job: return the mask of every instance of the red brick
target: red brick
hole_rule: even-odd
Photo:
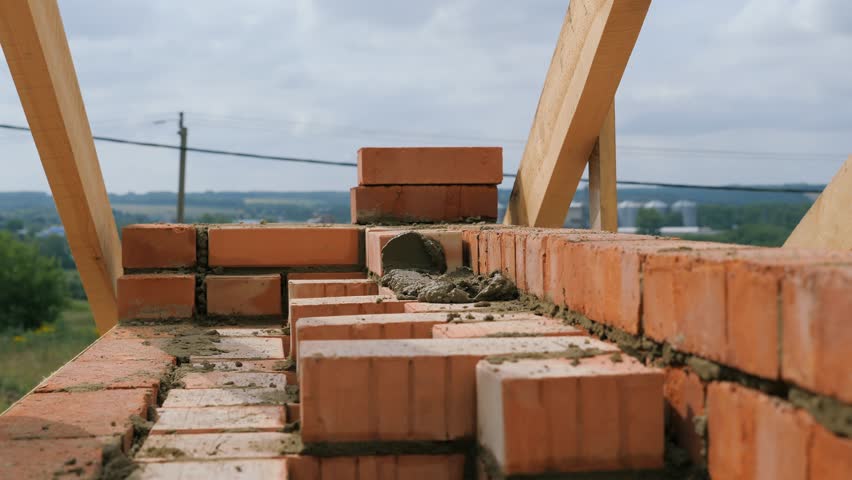
[[[526,256],[525,252],[526,248],[526,240],[527,236],[526,232],[516,231],[515,234],[515,261],[516,279],[514,280],[516,285],[521,292],[527,292],[526,273]]]
[[[274,404],[278,404],[278,395],[283,393],[284,384],[273,387],[262,385],[255,388],[240,388],[230,386],[226,388],[184,389],[171,389],[162,406],[166,408],[192,408]]]
[[[349,279],[345,280],[292,280],[288,282],[288,299],[357,296],[374,295],[378,294],[378,285],[375,281],[363,279]]]
[[[220,336],[225,337],[257,337],[280,338],[287,338],[288,336],[284,334],[283,329],[276,325],[265,328],[261,326],[257,327],[242,328],[238,327],[234,328],[226,328],[218,327],[215,329]]]
[[[286,376],[291,372],[283,370],[287,363],[280,359],[258,360],[203,359],[192,362],[192,366],[197,369],[205,369],[205,362],[210,372],[227,372],[242,373],[253,372],[282,373]],[[288,377],[288,384],[294,384],[297,382],[290,382]]]
[[[283,446],[293,442],[294,434],[289,434],[277,432],[244,432],[238,433],[173,434],[169,435],[149,435],[133,459],[144,462],[170,460],[177,459],[172,452],[179,451],[183,454],[178,458],[182,460],[211,460],[237,458],[263,458],[280,457]]]
[[[358,150],[358,185],[446,185],[469,184],[496,185],[502,183],[502,147],[400,147],[378,148],[366,147]]]
[[[289,323],[292,333],[297,327],[299,319],[307,317],[321,317],[345,315],[358,315],[392,313],[403,313],[405,304],[411,302],[398,300],[392,297],[372,296],[331,297],[319,298],[307,298],[291,300],[289,307]],[[291,339],[290,351],[295,351],[295,342]]]
[[[447,320],[447,313],[435,312],[417,313],[337,316],[331,317],[304,318],[299,321],[298,327],[295,331],[298,342],[310,340],[359,340],[433,338],[433,326],[446,324]],[[498,314],[498,319],[524,319],[533,322],[541,318],[530,314]],[[490,314],[478,312],[470,312],[470,319],[463,319],[464,322],[484,322],[485,316]],[[493,322],[497,323],[515,323],[513,322]]]
[[[546,282],[545,273],[548,260],[547,257],[547,242],[549,234],[541,232],[529,231],[526,232],[525,250],[524,254],[525,260],[525,270],[526,292],[541,298],[545,298],[545,288]]]
[[[64,392],[38,393],[27,395],[0,417],[0,441],[14,439],[49,439],[95,437],[118,437],[126,450],[132,442],[133,432],[130,418],[134,414],[146,419],[148,407],[156,401],[156,391],[152,389],[116,389],[68,393]]]
[[[298,343],[307,340],[361,340],[423,338],[431,338],[433,325],[446,322],[446,314],[438,313],[421,313],[417,314],[401,313],[402,314],[347,315],[328,317],[309,317],[300,319],[297,327],[294,331],[293,352],[295,358],[298,354]]]
[[[779,296],[781,280],[822,263],[849,263],[852,259],[851,254],[788,249],[738,248],[718,248],[717,244],[698,242],[677,242],[682,251],[649,252],[644,275],[646,333],[653,338],[670,341],[682,350],[700,354],[759,376],[776,379],[779,371]]]
[[[636,276],[636,292],[622,292],[625,286],[632,287],[630,275],[634,265],[628,262],[616,263],[616,270],[601,259],[598,251],[594,250],[595,246],[606,245],[617,240],[632,240],[645,239],[649,237],[602,232],[564,229],[554,231],[549,238],[547,246],[546,281],[544,288],[544,297],[558,305],[565,305],[598,321],[622,328],[633,333],[638,333],[638,306],[640,299],[638,287],[638,272]],[[593,307],[615,309],[625,302],[631,305],[631,299],[635,305],[635,321],[610,323],[602,311],[593,311]],[[623,260],[620,255],[613,260]],[[600,300],[607,297],[607,301]]]
[[[257,359],[261,360],[266,359],[281,359],[285,358],[283,342],[280,338],[266,337],[220,337],[219,342],[211,345],[220,351],[219,352],[204,354],[192,355],[191,361],[209,359],[234,359],[245,360]]]
[[[606,356],[581,359],[576,365],[569,359],[523,360],[495,365],[487,361],[479,362],[476,369],[479,436],[480,443],[492,453],[504,475],[654,469],[663,467],[664,433],[663,396],[663,371],[647,367],[626,354],[619,363]]]
[[[99,389],[116,389],[139,388],[159,389],[160,379],[175,363],[152,360],[125,360],[117,359],[98,361],[71,361],[42,382],[36,389],[38,393],[61,391],[81,391],[94,388]]]
[[[249,429],[260,432],[278,432],[286,425],[286,417],[284,408],[280,406],[250,405],[242,406],[191,408],[164,408],[158,409],[159,418],[151,430],[151,435],[178,433],[213,433],[244,430]]]
[[[517,274],[515,245],[516,246],[515,232],[511,231],[503,231],[500,236],[501,246],[501,271],[505,277],[516,283]]]
[[[103,445],[99,439],[69,439],[0,441],[0,473],[4,478],[15,479],[81,478],[100,478]]]
[[[193,225],[173,224],[147,224],[145,225],[130,225],[122,229],[122,256],[124,268],[168,268],[193,267],[196,263],[196,229]]]
[[[168,339],[180,334],[192,328],[190,325],[181,326],[177,324],[167,324],[159,325],[155,324],[141,325],[118,324],[101,336],[100,340],[135,339]]]
[[[489,274],[496,271],[498,272],[502,271],[503,267],[502,260],[503,262],[502,239],[501,240],[502,230],[488,230],[483,232],[485,235],[488,246],[487,251],[487,273]]]
[[[282,315],[281,280],[280,274],[272,275],[208,275],[205,279],[207,294],[207,312],[211,315],[230,315],[261,316]]]
[[[465,467],[465,459],[463,455],[442,455],[438,456],[430,455],[407,455],[397,457],[396,474],[394,478],[418,480],[431,480],[436,479],[461,480],[466,477],[464,475]],[[384,478],[379,471],[373,478],[380,479]],[[359,476],[359,480],[365,478]]]
[[[194,312],[195,298],[195,279],[193,275],[162,274],[146,274],[144,275],[126,275],[119,278],[117,283],[118,309],[119,320],[147,319],[154,320],[177,318],[191,318]]]
[[[844,480],[852,478],[852,439],[837,436],[816,423],[812,430],[812,439],[809,450],[809,468],[808,479],[813,480]]]
[[[460,455],[425,455],[322,457],[292,456],[287,457],[289,478],[300,480],[346,479],[359,480],[390,480],[394,479],[417,480],[432,480],[436,479],[461,480],[465,478],[465,456]]]
[[[733,478],[745,480],[770,478],[782,480],[807,478],[809,437],[813,421],[804,411],[794,409],[790,404],[756,391],[731,383],[711,383],[707,391],[708,436],[709,440],[708,465],[712,478],[720,479]]]
[[[213,266],[234,267],[270,267],[344,265],[357,265],[361,263],[360,257],[362,232],[358,227],[344,226],[315,226],[311,227],[272,225],[224,225],[210,228],[208,233],[209,247],[209,264]]]
[[[462,313],[493,310],[499,303],[492,302],[491,306],[487,307],[477,307],[475,303],[451,304],[444,304],[420,302],[410,302],[405,304],[404,311],[408,313],[448,312],[457,312]]]
[[[526,352],[561,352],[573,345],[583,348],[599,348],[604,351],[615,351],[615,346],[583,337],[551,337],[547,338],[493,338],[485,339],[318,341],[300,342],[299,367],[302,422],[301,431],[304,442],[386,440],[449,440],[469,437],[475,435],[475,363],[485,356]]]
[[[357,272],[291,272],[286,274],[287,280],[333,280],[356,279],[366,279],[367,275],[365,272],[359,271]]]
[[[465,229],[462,232],[463,263],[474,271],[474,273],[478,273],[478,240],[479,230]]]
[[[380,221],[425,222],[457,222],[473,217],[488,219],[497,219],[497,190],[496,186],[436,185],[413,185],[411,186],[379,186],[355,187],[351,189],[351,214],[353,223],[372,223]]]
[[[530,314],[530,318],[522,320],[494,321],[488,321],[457,323],[444,323],[436,324],[432,329],[432,338],[476,338],[508,336],[515,336],[520,337],[527,336],[531,337],[542,336],[570,336],[587,334],[582,330],[565,324],[561,321],[550,318],[541,318]]]
[[[168,340],[160,339],[155,340],[102,338],[97,340],[74,360],[74,362],[87,362],[112,363],[126,361],[144,360],[166,364],[174,363],[174,357],[163,351],[158,345],[162,342]]]
[[[707,258],[691,249],[648,256],[643,269],[643,308],[644,330],[647,335],[655,340],[668,342],[677,349],[697,354],[716,361],[725,361],[727,349],[726,304],[726,262]],[[735,252],[731,250],[718,255],[729,255],[733,261]]]
[[[838,398],[846,402],[852,402],[852,384],[849,380],[849,365],[852,358],[849,347],[852,341],[852,270],[849,266],[813,267],[805,269],[785,278],[782,285],[782,312],[783,332],[782,375],[784,379],[820,393]]]
[[[201,461],[188,461],[157,463],[143,463],[138,470],[141,479],[272,479],[287,479],[287,467],[286,462],[283,458],[271,459],[262,459],[254,458],[252,459]]]
[[[221,388],[227,387],[234,388],[244,388],[252,386],[263,387],[267,387],[273,385],[280,388],[288,384],[286,376],[282,373],[245,372],[233,371],[209,371],[205,372],[191,372],[181,377],[180,381],[185,389],[198,389]]]
[[[384,227],[375,227],[367,229],[365,242],[366,246],[366,262],[368,270],[379,276],[384,274],[382,262],[382,250],[387,242],[396,236],[412,230],[396,229],[391,229]],[[418,229],[417,232],[440,243],[444,252],[448,272],[452,272],[463,266],[462,235],[460,231],[429,229]]]
[[[227,373],[229,372],[247,374],[248,373],[280,373],[285,377],[287,385],[294,385],[298,384],[298,379],[294,370],[286,370],[288,364],[282,359],[256,360],[227,360],[211,359],[196,359],[192,362],[192,366],[197,369],[202,369],[211,373]]]
[[[490,247],[489,238],[490,236],[489,231],[481,230],[477,238],[478,240],[478,259],[477,272],[481,275],[487,275],[490,273],[489,268],[489,245]]]
[[[695,464],[700,464],[704,463],[702,452],[704,439],[699,436],[696,431],[694,419],[705,415],[705,385],[696,374],[687,369],[679,368],[671,368],[666,370],[665,381],[663,390],[671,425],[673,429],[677,445],[686,450]]]
[[[771,378],[778,378],[780,369],[779,346],[781,335],[779,331],[781,285],[783,278],[793,278],[806,271],[816,264],[827,264],[852,263],[852,253],[797,249],[767,249],[742,250],[737,252],[737,262],[730,262],[727,266],[727,325],[728,347],[726,363],[753,374]]]

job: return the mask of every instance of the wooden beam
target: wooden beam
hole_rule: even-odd
[[[589,175],[589,202],[590,228],[594,230],[618,231],[617,204],[616,171],[615,107],[613,102],[607,115],[588,163]]]
[[[572,0],[547,74],[535,117],[510,199],[504,223],[551,227],[561,226],[607,114],[652,0]]]
[[[117,323],[115,282],[122,272],[120,244],[70,51],[56,0],[0,0],[0,40],[59,213],[99,331],[103,333]]]
[[[815,202],[784,244],[784,247],[794,247],[817,248],[837,250],[852,250],[852,156],[850,156]]]

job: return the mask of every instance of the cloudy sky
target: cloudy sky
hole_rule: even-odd
[[[568,0],[423,0],[415,2],[392,0],[256,0],[228,1],[120,0],[59,0],[94,134],[175,144],[177,111],[185,111],[191,146],[353,162],[360,145],[503,145],[506,172],[517,168]],[[845,0],[655,0],[616,97],[619,179],[719,184],[723,183],[827,182],[852,151],[852,2]],[[189,153],[188,190],[343,190],[357,183],[354,169],[291,164]],[[97,143],[108,190],[115,192],[176,190],[177,151]],[[0,130],[0,190],[48,190],[30,134]],[[5,62],[0,62],[0,123],[25,124],[25,119]]]

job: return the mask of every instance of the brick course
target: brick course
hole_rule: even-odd
[[[281,275],[275,274],[273,275],[209,275],[205,278],[207,297],[207,314],[214,315],[261,316],[282,315],[282,302]]]
[[[346,226],[312,227],[268,225],[222,225],[208,228],[209,266],[236,267],[272,267],[346,265],[358,265],[362,263],[360,251],[363,232],[358,227]]]
[[[433,223],[440,222],[457,222],[470,218],[497,219],[497,190],[496,186],[462,185],[404,185],[402,186],[369,186],[352,188],[350,194],[352,222],[361,224],[392,221]]]
[[[130,225],[122,229],[122,261],[124,268],[169,268],[192,267],[196,265],[196,230],[193,225],[171,224],[149,224],[147,225]]]
[[[358,150],[358,185],[446,185],[473,184],[496,185],[502,183],[502,147],[425,147],[385,148],[365,147]]]
[[[195,302],[195,279],[194,275],[176,274],[147,274],[145,275],[126,275],[119,278],[117,283],[118,311],[119,320],[158,320],[175,318],[182,319],[191,318],[194,312]]]

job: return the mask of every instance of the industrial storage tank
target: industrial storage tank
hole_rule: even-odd
[[[668,209],[668,205],[666,203],[659,200],[652,200],[645,203],[641,208],[647,209],[651,209],[655,210],[662,215],[666,213]]]
[[[683,227],[698,227],[697,216],[697,203],[687,200],[678,200],[673,204],[671,208],[673,212],[677,212],[681,214]]]
[[[620,227],[637,227],[638,212],[643,207],[640,203],[632,201],[626,200],[618,203],[618,221]]]
[[[588,225],[588,210],[586,205],[584,202],[572,201],[564,224],[565,227],[574,228],[586,228]]]

